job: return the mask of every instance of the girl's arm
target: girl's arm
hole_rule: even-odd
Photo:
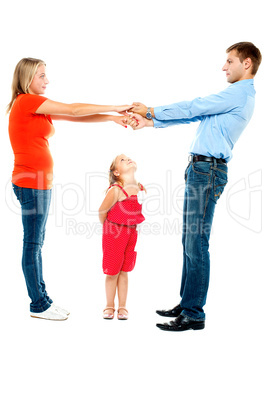
[[[105,122],[112,121],[120,125],[124,126],[128,125],[132,122],[133,127],[134,126],[138,126],[137,125],[136,121],[132,121],[131,117],[127,115],[125,116],[119,116],[100,114],[95,114],[93,115],[76,117],[64,115],[52,115],[50,116],[52,120],[61,120],[75,122],[93,123],[100,122]]]
[[[115,186],[109,190],[99,209],[99,218],[101,223],[103,224],[107,216],[107,214],[111,207],[118,201],[120,194],[120,188]]]
[[[85,116],[92,115],[97,113],[114,112],[120,113],[129,110],[132,106],[128,105],[118,106],[109,106],[89,104],[78,103],[68,104],[57,102],[47,99],[42,103],[36,111],[37,114],[55,115],[80,116]]]

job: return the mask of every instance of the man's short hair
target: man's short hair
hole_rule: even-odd
[[[251,70],[252,75],[255,75],[258,69],[262,59],[262,56],[260,51],[253,43],[249,42],[239,42],[229,47],[226,51],[227,54],[233,50],[235,50],[237,54],[238,58],[239,57],[241,64],[246,58],[250,58],[252,62],[252,72]]]

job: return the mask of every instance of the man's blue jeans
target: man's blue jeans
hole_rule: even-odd
[[[180,303],[183,310],[181,314],[195,320],[205,320],[205,315],[203,308],[206,302],[209,283],[210,271],[209,241],[214,213],[216,204],[226,185],[228,169],[226,164],[219,163],[219,165],[216,160],[213,162],[200,161],[189,164],[184,175],[186,180],[183,217],[183,235],[182,239],[183,247],[183,268],[180,293],[181,299]]]
[[[26,282],[28,293],[31,300],[30,311],[37,313],[47,310],[53,302],[48,296],[45,287],[42,270],[42,256],[41,251],[44,241],[46,224],[48,216],[51,199],[51,190],[41,190],[19,187],[13,184],[13,189],[17,198],[21,204],[22,214],[22,220],[24,232],[23,245],[22,267]]]

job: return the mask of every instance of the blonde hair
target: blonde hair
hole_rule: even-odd
[[[22,58],[18,63],[15,68],[11,89],[12,89],[12,95],[11,100],[7,107],[7,113],[9,113],[16,98],[20,94],[24,94],[29,93],[29,88],[39,66],[42,65],[46,65],[45,62],[39,59],[31,58]]]
[[[109,188],[105,191],[107,192],[109,190],[110,186],[116,183],[122,186],[123,188],[123,180],[114,174],[114,172],[116,169],[116,160],[118,156],[116,156],[112,162],[109,169]]]

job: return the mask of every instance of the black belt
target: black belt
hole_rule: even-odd
[[[216,161],[216,163],[223,164],[227,164],[226,160],[224,159],[218,159],[214,157],[209,157],[201,155],[191,155],[193,154],[189,155],[189,162],[195,162],[199,161],[212,162]]]

